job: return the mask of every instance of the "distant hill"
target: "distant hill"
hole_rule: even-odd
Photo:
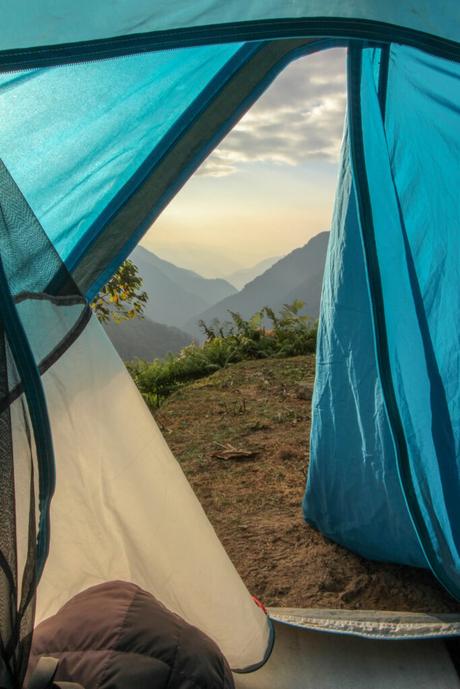
[[[265,259],[250,267],[241,269],[226,276],[226,280],[240,290],[247,284],[263,273],[275,263],[280,260],[280,256],[276,257],[270,257]]]
[[[293,251],[276,263],[262,274],[246,285],[241,291],[222,300],[210,308],[204,310],[197,316],[191,318],[184,326],[186,330],[196,337],[202,337],[197,323],[201,319],[209,324],[216,318],[222,321],[229,321],[228,310],[235,311],[247,318],[266,305],[278,310],[286,303],[291,303],[296,299],[300,299],[306,303],[303,312],[315,318],[319,316],[320,297],[329,232],[322,232],[313,238],[304,246]]]
[[[161,240],[151,250],[162,259],[175,265],[195,272],[204,277],[212,278],[218,275],[226,280],[228,275],[237,271],[244,267],[241,263],[239,257],[230,252],[223,246],[216,246],[190,241],[183,237],[180,243],[175,243],[172,245],[162,243]]]
[[[185,346],[191,342],[191,336],[177,328],[156,323],[147,318],[135,318],[135,319],[119,323],[109,322],[103,325],[105,330],[121,358],[126,361],[138,358],[150,361],[158,357],[162,357],[169,353],[177,353]]]
[[[236,293],[236,289],[229,283],[222,279],[210,279],[204,278],[192,271],[180,268],[171,263],[160,258],[139,245],[132,253],[130,257],[137,266],[144,282],[144,288],[149,296],[149,300],[145,308],[145,315],[155,322],[175,326],[181,326],[194,315],[206,309],[214,303]]]

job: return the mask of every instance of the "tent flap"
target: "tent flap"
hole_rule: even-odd
[[[459,481],[460,403],[458,329],[460,310],[458,257],[460,209],[456,191],[460,182],[460,130],[458,126],[460,65],[395,44],[390,49],[384,94],[379,86],[380,55],[374,49],[350,49],[349,92],[352,167],[355,187],[368,305],[355,323],[366,344],[372,328],[375,354],[357,344],[350,353],[350,337],[341,307],[329,313],[327,301],[322,309],[326,336],[331,330],[328,319],[332,321],[334,339],[320,341],[320,360],[326,364],[320,380],[340,361],[338,385],[328,386],[315,414],[312,438],[316,454],[305,500],[306,518],[326,512],[323,475],[317,461],[328,452],[325,464],[336,468],[342,496],[347,496],[332,520],[344,543],[353,547],[340,523],[354,523],[356,505],[368,492],[370,502],[383,508],[358,525],[361,542],[356,549],[366,555],[380,534],[393,534],[385,550],[386,559],[423,564],[424,559],[441,582],[455,597],[460,595]],[[379,396],[383,393],[385,415],[382,422],[374,423],[375,405],[369,395],[369,408],[345,455],[342,446],[331,447],[336,429],[348,424],[355,414],[354,406],[350,415],[339,402],[346,398],[358,397],[373,379]],[[393,441],[385,451],[369,452],[377,430],[383,426]],[[360,271],[360,258],[342,251],[335,269]],[[363,476],[371,465],[376,484],[361,484],[362,493],[355,489],[354,475]],[[322,406],[337,410],[334,429],[321,424]],[[400,491],[385,482],[389,472],[398,477],[405,501],[400,501]],[[352,280],[343,290],[347,298],[354,299],[354,284]],[[344,223],[346,241],[352,241],[353,223]],[[412,528],[416,532],[423,558],[414,543]],[[386,530],[390,521],[399,528]]]

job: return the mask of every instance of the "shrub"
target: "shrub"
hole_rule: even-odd
[[[90,305],[100,322],[104,323],[112,320],[117,323],[138,317],[143,318],[144,307],[148,300],[147,292],[141,290],[143,279],[139,274],[137,266],[130,260],[126,259],[107,283],[101,289],[92,301]]]
[[[204,377],[219,369],[239,361],[272,357],[287,357],[306,354],[315,351],[317,325],[310,317],[299,315],[304,303],[298,300],[290,305],[284,305],[277,316],[270,307],[265,307],[246,321],[239,313],[230,312],[231,322],[223,324],[215,320],[210,326],[201,321],[200,326],[206,337],[202,345],[195,343],[187,346],[177,355],[170,355],[163,359],[157,359],[150,363],[143,361],[131,362],[128,366],[129,371],[150,407],[158,407],[165,398],[185,383]]]

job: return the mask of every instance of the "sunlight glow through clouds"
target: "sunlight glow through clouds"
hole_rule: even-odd
[[[338,157],[343,128],[346,99],[345,74],[345,51],[336,48],[295,61],[287,68],[209,157],[163,213],[141,243],[169,260],[209,275],[225,274],[225,263],[246,266],[267,256],[284,254],[296,247],[305,244],[311,236],[329,227],[336,182]]]

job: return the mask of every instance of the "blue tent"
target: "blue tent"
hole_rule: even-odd
[[[304,505],[305,517],[332,538],[370,558],[429,567],[453,596],[460,597],[459,483],[459,427],[457,410],[460,399],[455,373],[460,363],[456,341],[460,310],[458,290],[458,258],[459,198],[453,190],[460,177],[460,140],[457,122],[460,102],[460,66],[456,62],[435,57],[406,46],[394,45],[384,51],[349,49],[349,129],[342,156],[342,171],[323,295],[312,438],[312,461]]]
[[[200,1],[103,0],[1,0],[0,15],[0,441],[2,450],[0,552],[0,593],[3,603],[0,624],[0,676],[19,687],[25,673],[37,582],[39,615],[48,614],[82,587],[110,577],[131,577],[214,637],[238,669],[256,668],[265,658],[272,639],[269,625],[250,599],[167,452],[151,422],[139,412],[139,446],[126,473],[126,454],[135,450],[103,434],[104,406],[119,395],[134,396],[118,361],[92,318],[87,302],[110,277],[186,180],[284,67],[297,57],[335,46],[348,47],[348,116],[322,300],[309,477],[303,506],[306,519],[331,538],[367,557],[429,567],[452,595],[460,599],[460,396],[458,352],[460,223],[460,8],[455,0],[432,3],[366,0]],[[139,537],[139,526],[146,517],[156,524],[153,503],[169,508],[165,493],[174,473],[179,504],[190,500],[190,510],[181,521],[172,507],[155,538],[171,547],[155,576],[140,564],[153,557],[151,541]],[[189,579],[174,570],[175,554],[194,537],[226,581],[227,599],[195,569],[194,555],[181,553]],[[127,558],[110,570],[110,558],[97,559],[108,533]],[[150,443],[159,459],[153,474],[139,458]],[[92,489],[108,474],[114,476],[102,497]],[[204,594],[208,595],[208,617],[200,615]],[[75,534],[72,510],[78,511],[79,534]],[[156,485],[155,499],[140,489]]]

